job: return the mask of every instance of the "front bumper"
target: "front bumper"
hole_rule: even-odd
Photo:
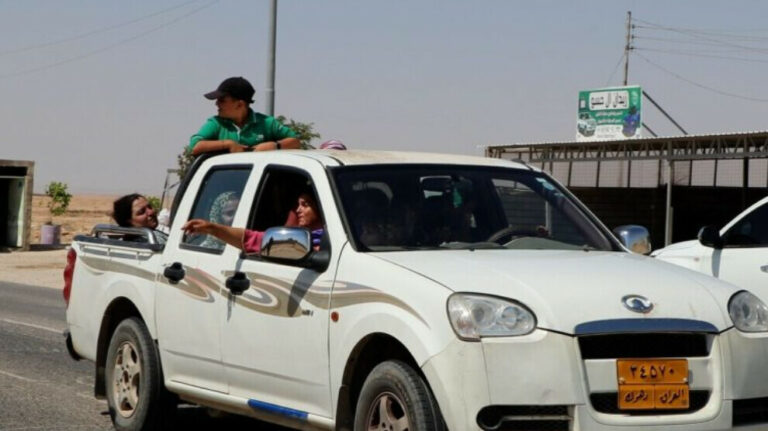
[[[505,412],[520,412],[519,417],[512,415],[507,419],[537,421],[552,427],[541,429],[590,430],[663,430],[682,431],[768,429],[768,368],[764,365],[768,354],[768,334],[747,334],[731,329],[721,333],[707,335],[708,354],[688,358],[690,391],[698,395],[699,404],[688,411],[630,414],[597,405],[599,398],[615,400],[618,388],[615,358],[584,359],[577,337],[541,330],[524,337],[491,338],[478,342],[453,341],[445,350],[424,363],[423,370],[440,405],[445,421],[450,429],[483,429],[478,423],[478,414],[489,406],[499,407],[493,417],[504,416]],[[480,416],[486,420],[484,428],[491,429],[495,425],[486,423],[488,416]]]

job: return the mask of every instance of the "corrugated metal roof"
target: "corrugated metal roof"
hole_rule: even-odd
[[[710,134],[685,135],[654,137],[647,137],[632,139],[610,140],[588,141],[550,141],[527,143],[520,143],[501,145],[492,145],[485,147],[489,149],[498,149],[520,147],[545,146],[566,145],[581,145],[600,144],[621,143],[625,144],[633,142],[664,142],[668,141],[675,142],[681,141],[723,139],[756,138],[768,138],[768,130],[760,131],[745,131]]]

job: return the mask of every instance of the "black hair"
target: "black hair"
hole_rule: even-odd
[[[143,198],[143,195],[136,193],[131,193],[133,194],[126,195],[119,198],[113,202],[113,208],[112,217],[119,226],[126,227],[132,227],[131,221],[132,217],[132,206],[134,201],[139,198]]]

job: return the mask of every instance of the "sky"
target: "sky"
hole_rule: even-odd
[[[312,124],[322,137],[313,144],[335,138],[356,149],[429,151],[481,155],[487,145],[575,140],[578,91],[622,84],[627,12],[632,11],[635,38],[629,58],[629,85],[640,85],[691,134],[765,130],[768,116],[768,23],[768,1],[622,1],[411,0],[373,1],[349,0],[278,0],[275,114]],[[167,169],[177,167],[176,157],[205,120],[216,112],[213,103],[202,97],[229,76],[246,76],[257,90],[254,109],[263,113],[267,71],[269,0],[0,0],[0,159],[34,160],[36,193],[52,180],[66,183],[72,193],[113,194],[136,192],[160,196]],[[681,133],[646,102],[642,120],[662,137]]]

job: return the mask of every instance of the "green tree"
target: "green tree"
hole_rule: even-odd
[[[277,120],[297,133],[303,149],[313,149],[316,148],[310,144],[313,139],[318,139],[322,136],[314,130],[314,123],[306,123],[298,122],[292,119],[289,119],[281,115],[276,117]]]
[[[161,208],[161,201],[159,197],[155,196],[147,196],[147,200],[150,205],[155,211],[159,211]]]
[[[54,216],[58,216],[65,213],[70,203],[72,196],[68,191],[68,185],[61,182],[50,182],[46,187],[45,194],[51,198],[51,200],[48,205],[50,213]]]
[[[287,117],[281,115],[275,118],[283,124],[290,128],[298,134],[302,149],[314,149],[315,147],[310,142],[314,139],[318,139],[322,136],[314,130],[314,123],[305,123],[286,118]],[[179,173],[178,174],[180,179],[183,179],[195,158],[184,146],[184,150],[177,156],[177,161]]]

